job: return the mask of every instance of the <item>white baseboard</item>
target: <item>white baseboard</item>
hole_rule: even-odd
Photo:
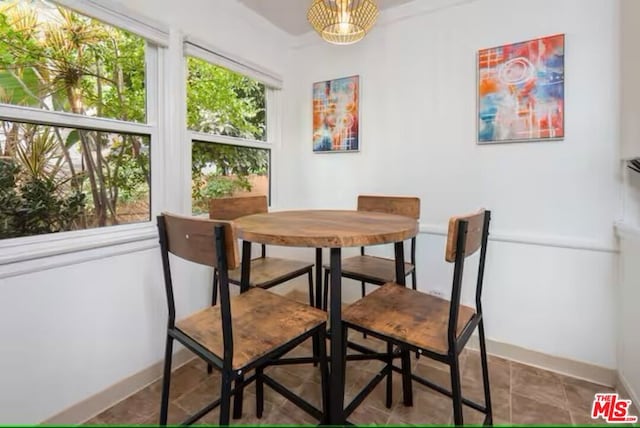
[[[640,398],[635,390],[631,387],[629,383],[624,376],[620,372],[617,375],[616,389],[622,396],[627,397],[631,400],[635,407],[640,412]]]
[[[162,376],[163,366],[163,362],[161,361],[133,375],[82,401],[73,405],[42,422],[42,424],[71,425],[81,424],[94,417],[157,380]],[[193,353],[184,348],[174,353],[172,366],[175,369],[189,362],[195,357]]]
[[[616,370],[566,358],[550,355],[509,344],[487,339],[487,352],[492,355],[531,366],[592,382],[598,384],[611,387],[615,387],[618,379],[618,375]],[[477,336],[472,336],[468,344],[470,348],[478,350],[478,341]]]

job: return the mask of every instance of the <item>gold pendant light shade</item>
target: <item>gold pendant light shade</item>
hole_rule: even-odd
[[[307,17],[309,22],[318,34],[326,41],[334,44],[345,45],[355,43],[362,39],[373,26],[379,13],[378,8],[374,0],[314,0],[308,12]]]

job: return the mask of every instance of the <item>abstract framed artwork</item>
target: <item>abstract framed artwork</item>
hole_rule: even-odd
[[[341,78],[319,82],[313,84],[313,152],[318,153],[358,152],[360,148],[359,115],[360,103],[360,81],[359,76]]]
[[[560,34],[492,48],[480,50],[477,59],[478,74],[477,87],[478,112],[477,138],[479,144],[557,140],[563,139],[565,134],[565,112],[564,89],[565,73],[564,69],[565,39],[564,35]]]

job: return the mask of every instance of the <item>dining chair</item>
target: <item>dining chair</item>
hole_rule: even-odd
[[[361,297],[366,296],[366,284],[382,285],[396,280],[396,272],[395,259],[366,255],[365,247],[361,247],[359,256],[348,257],[342,260],[342,276],[351,279],[361,282]],[[379,196],[359,195],[357,202],[357,210],[401,215],[419,220],[420,215],[420,199],[416,197],[386,196]],[[410,262],[405,264],[405,275],[411,275],[413,289],[416,290],[416,237],[411,239]],[[330,270],[328,265],[324,265],[323,309],[327,310],[329,279]]]
[[[314,296],[312,270],[314,264],[302,261],[281,258],[267,257],[266,252],[266,245],[261,245],[261,256],[252,260],[250,266],[250,276],[249,287],[268,289],[306,274],[308,279],[309,304],[314,307]],[[244,197],[234,197],[211,199],[209,207],[209,219],[231,221],[244,216],[268,212],[267,196],[246,196]],[[241,286],[242,266],[229,271],[229,283]],[[218,274],[214,271],[212,298],[212,305],[216,305],[218,289]]]
[[[266,250],[266,245],[261,245],[261,256],[251,260],[249,268],[249,279],[248,284],[249,288],[255,288],[268,289],[306,274],[308,279],[308,296],[310,306],[315,306],[312,271],[313,263],[283,258],[267,257]],[[268,213],[268,201],[265,195],[258,196],[246,196],[219,198],[211,199],[209,203],[209,219],[232,221],[238,218],[254,214]],[[243,270],[241,263],[237,268],[229,271],[229,283],[242,287],[242,280]],[[212,306],[216,306],[219,284],[218,272],[214,269],[212,293]],[[242,393],[240,392],[235,398],[233,419],[239,418],[242,411]],[[314,338],[313,345],[313,354],[316,358],[318,354],[318,344]],[[212,373],[212,366],[207,366],[208,373]],[[237,384],[242,385],[242,377]],[[252,244],[244,242],[250,248]]]
[[[174,339],[221,372],[221,394],[219,398],[207,405],[183,422],[186,426],[196,421],[220,405],[219,425],[228,425],[230,420],[231,397],[242,393],[242,389],[251,382],[256,381],[256,410],[258,418],[262,416],[264,405],[264,388],[265,384],[320,420],[327,414],[328,382],[328,369],[325,345],[327,313],[318,309],[256,287],[231,299],[229,287],[229,270],[239,267],[239,258],[232,223],[193,217],[185,217],[164,213],[157,217],[168,311],[167,332],[159,425],[167,425],[173,345]],[[321,372],[322,410],[313,408],[305,401],[264,373],[264,369],[310,337],[317,339],[320,347],[318,361]],[[219,304],[196,312],[176,322],[176,315],[170,254],[184,260],[216,269],[219,277],[220,297]],[[256,374],[245,379],[245,374],[253,370]]]
[[[393,371],[399,371],[413,380],[452,398],[455,425],[463,425],[463,404],[485,414],[484,424],[492,425],[492,411],[481,299],[490,219],[490,211],[481,210],[475,214],[450,218],[444,260],[454,264],[451,301],[416,291],[394,283],[385,284],[344,310],[342,315],[345,337],[349,327],[387,342],[387,351],[390,355],[392,346],[416,352],[421,355],[447,364],[450,368],[451,390],[445,388],[394,366],[391,358],[386,359],[386,370],[380,373],[388,376],[386,385],[390,385]],[[461,389],[459,356],[477,326],[478,330],[485,404],[481,405],[463,397]],[[475,291],[475,308],[461,304],[461,297],[465,259],[480,250]],[[387,403],[391,402],[391,388],[387,387]]]

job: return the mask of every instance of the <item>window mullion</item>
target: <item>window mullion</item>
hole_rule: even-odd
[[[240,138],[194,131],[188,131],[190,139],[191,140],[237,146],[257,148],[271,150],[272,146],[269,142],[265,142],[256,140],[244,139]]]
[[[0,104],[0,120],[12,121],[62,127],[91,130],[121,133],[151,135],[152,127],[147,124],[131,122],[95,117],[90,117],[77,114],[54,111],[41,110],[28,107]]]

